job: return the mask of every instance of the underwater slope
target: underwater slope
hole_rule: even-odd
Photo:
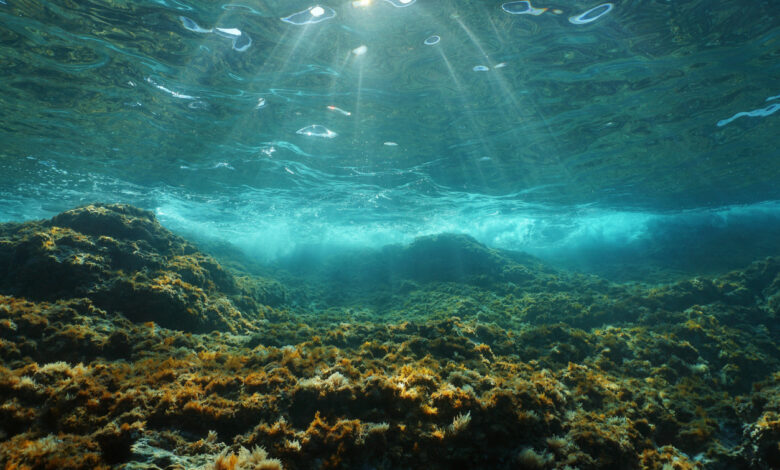
[[[616,285],[598,278],[557,271],[524,254],[491,250],[467,237],[443,234],[366,256],[320,263],[321,272],[301,271],[281,275],[282,283],[220,264],[159,225],[152,214],[126,205],[91,205],[65,212],[47,221],[0,225],[0,461],[6,468],[127,469],[184,468],[222,469],[399,468],[627,469],[634,468],[776,468],[780,463],[780,385],[777,317],[780,312],[780,259],[768,258],[717,278],[696,278],[668,285]]]

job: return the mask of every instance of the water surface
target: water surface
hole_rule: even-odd
[[[127,202],[155,210],[166,225],[193,235],[232,242],[267,259],[286,254],[303,244],[322,243],[376,246],[442,231],[466,232],[491,245],[562,257],[582,248],[600,251],[629,247],[640,239],[664,250],[692,234],[705,238],[724,227],[754,235],[756,226],[777,229],[780,168],[777,149],[779,130],[780,25],[777,2],[648,1],[584,2],[461,2],[442,0],[347,2],[267,1],[203,2],[174,0],[90,2],[10,1],[0,4],[0,141],[0,220],[38,219],[89,201]]]

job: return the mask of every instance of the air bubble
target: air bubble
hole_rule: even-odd
[[[611,3],[605,3],[592,8],[579,15],[570,17],[569,20],[572,24],[579,24],[577,25],[587,24],[597,20],[608,13],[613,9],[614,5]]]
[[[472,70],[476,72],[485,72],[490,70],[489,67],[482,65],[476,65],[478,66],[474,66]]]
[[[300,129],[295,133],[311,137],[330,138],[335,138],[338,134],[332,131],[321,125],[315,124]]]
[[[293,14],[280,20],[295,25],[302,25],[318,23],[332,18],[336,16],[336,11],[326,6],[315,5],[304,10]]]
[[[429,46],[434,45],[439,43],[441,39],[439,35],[433,35],[424,40],[424,44]]]
[[[250,47],[252,43],[252,39],[244,32],[242,35],[233,39],[232,48],[238,52],[242,52],[246,51]]]

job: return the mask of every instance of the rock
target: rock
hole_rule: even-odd
[[[66,227],[84,235],[96,237],[106,236],[122,240],[132,240],[142,245],[147,244],[156,251],[165,254],[170,254],[177,249],[181,250],[187,245],[182,238],[174,236],[160,225],[152,212],[123,204],[91,204],[64,212],[54,217],[46,225],[54,227]]]
[[[440,234],[415,239],[410,245],[403,247],[394,247],[385,251],[390,269],[399,273],[403,278],[421,281],[455,281],[471,279],[481,276],[492,278],[498,276],[506,262],[495,250],[490,249],[469,236],[458,234]]]
[[[93,204],[64,212],[47,221],[3,225],[0,229],[0,293],[44,301],[83,297],[91,299],[97,307],[112,312],[120,312],[134,322],[152,321],[168,328],[194,332],[206,332],[216,329],[236,332],[256,329],[251,321],[258,309],[253,303],[254,295],[239,288],[234,277],[223,269],[212,257],[202,254],[191,244],[162,227],[151,212],[120,204]],[[234,305],[232,298],[240,298],[242,305],[249,314],[245,317]]]

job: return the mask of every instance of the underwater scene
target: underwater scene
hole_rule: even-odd
[[[0,0],[0,470],[282,470],[350,469],[681,470],[780,469],[780,2],[776,0],[532,0]]]

